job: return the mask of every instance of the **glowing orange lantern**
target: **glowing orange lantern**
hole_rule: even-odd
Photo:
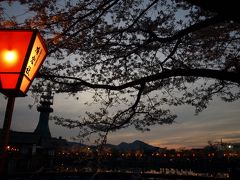
[[[47,54],[47,50],[42,38],[37,30],[10,30],[4,29],[0,31],[0,91],[4,94],[8,96],[24,96],[29,88],[29,87],[42,64]]]
[[[8,146],[9,133],[14,105],[15,97],[20,96],[24,96],[38,71],[42,64],[47,54],[47,50],[42,38],[37,30],[13,30],[2,29],[0,32],[0,91],[8,97],[8,101],[6,109],[3,127],[2,132],[2,142],[0,145],[0,179],[5,179],[4,170],[7,166],[6,161]]]

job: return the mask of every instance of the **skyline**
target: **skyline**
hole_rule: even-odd
[[[198,115],[194,115],[194,108],[185,106],[176,107],[174,111],[177,113],[178,117],[173,124],[167,125],[158,125],[151,127],[151,130],[143,133],[136,130],[132,127],[113,132],[109,134],[107,143],[114,144],[116,145],[122,142],[126,142],[129,143],[135,140],[140,140],[152,145],[160,147],[175,148],[193,148],[206,146],[209,141],[215,142],[223,139],[223,142],[240,142],[240,131],[238,128],[240,125],[239,119],[240,113],[238,109],[239,105],[239,101],[231,103],[226,103],[217,99],[210,103],[209,107]],[[31,109],[29,109],[28,105],[33,103],[33,99],[29,96],[22,98],[16,98],[12,121],[11,130],[26,132],[33,132],[37,125],[39,116],[35,106]],[[63,115],[63,117],[77,119],[78,116],[85,112],[88,108],[83,106],[83,102],[91,97],[84,95],[80,95],[80,100],[73,100],[75,97],[67,97],[67,95],[56,94],[54,97],[54,102],[53,106],[54,112],[50,115]],[[78,134],[78,128],[70,129],[55,125],[53,121],[49,121],[50,131],[53,137],[57,137],[61,136],[67,140],[72,141],[72,137],[76,137]],[[1,105],[0,110],[1,114],[0,121],[0,125],[2,126],[6,103],[6,100],[2,94],[0,97]]]

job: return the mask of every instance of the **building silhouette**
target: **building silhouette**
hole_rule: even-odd
[[[42,137],[47,138],[51,138],[51,134],[49,128],[49,114],[53,112],[53,108],[50,106],[53,105],[53,96],[51,92],[52,91],[50,91],[45,94],[42,94],[41,98],[40,99],[40,104],[37,108],[38,112],[40,112],[39,121],[37,126],[34,132],[34,134],[39,136]]]
[[[65,146],[67,142],[67,141],[61,138],[56,138],[52,137],[50,132],[49,125],[49,115],[53,112],[53,108],[51,107],[53,104],[53,94],[51,91],[47,90],[47,92],[43,93],[40,98],[40,103],[38,107],[37,105],[37,109],[40,114],[39,116],[39,120],[38,124],[36,128],[33,132],[26,132],[10,131],[9,141],[8,145],[10,152],[11,150],[15,151],[15,150],[22,154],[34,155],[39,153],[42,154],[54,154],[55,149],[61,146]],[[2,129],[0,129],[0,136],[2,132]],[[1,137],[0,139],[0,144],[1,142]]]

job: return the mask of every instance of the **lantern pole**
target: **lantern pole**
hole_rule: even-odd
[[[2,141],[0,148],[1,157],[0,162],[0,179],[6,179],[7,169],[7,148],[9,140],[10,129],[12,117],[15,100],[15,96],[10,95],[8,98],[8,100],[6,108],[4,122],[2,132],[2,137],[1,141]]]
[[[0,54],[1,58],[0,63],[0,91],[4,94],[8,96],[8,100],[5,115],[1,136],[0,153],[0,180],[7,179],[8,158],[9,140],[10,129],[13,111],[15,101],[15,97],[24,96],[26,93],[33,80],[47,55],[47,49],[40,34],[38,30],[33,30],[9,29],[11,30],[4,29],[0,29]]]

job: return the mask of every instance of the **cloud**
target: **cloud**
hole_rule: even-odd
[[[148,143],[162,147],[197,147],[206,145],[208,141],[220,141],[221,137],[224,141],[235,142],[240,142],[240,130],[239,132],[240,123],[239,119],[240,115],[239,106],[240,108],[240,102],[238,101],[231,103],[225,103],[217,99],[215,99],[209,106],[208,108],[197,116],[194,115],[194,110],[191,106],[174,107],[174,112],[179,115],[175,123],[168,125],[157,125],[151,127],[151,131],[142,133],[136,130],[132,127],[120,130],[110,134],[108,138],[108,143],[118,144],[123,141],[127,142],[131,142],[135,140],[141,140]],[[86,111],[90,110],[93,111],[97,110],[96,104],[90,107],[84,106],[83,103],[91,99],[91,93],[83,93],[79,95],[79,100],[74,100],[76,97],[70,97],[66,94],[55,95],[54,100],[54,104],[53,106],[55,115],[62,115],[63,117],[76,119]],[[19,131],[26,131],[31,132],[36,128],[39,117],[39,112],[37,112],[36,107],[29,109],[28,104],[33,104],[33,100],[30,96],[23,98],[16,98],[11,129]],[[79,129],[77,128],[73,129],[69,129],[54,125],[54,122],[50,121],[49,124],[51,133],[55,137],[61,136],[68,139],[78,135]],[[6,106],[6,100],[2,94],[0,97],[1,104],[0,102],[0,122],[2,125]]]
[[[240,142],[239,136],[240,130],[239,131],[240,123],[239,119],[240,115],[239,107],[240,102],[227,103],[223,102],[216,98],[209,106],[205,111],[196,116],[194,115],[194,111],[192,107],[183,106],[175,108],[175,113],[180,114],[175,123],[169,125],[153,126],[149,132],[142,133],[132,129],[130,129],[132,138],[138,139],[160,147],[170,147],[168,148],[177,147],[185,147],[189,148],[194,147],[201,147],[207,145],[208,141],[219,141],[222,139],[227,142]],[[114,142],[118,141],[115,139],[108,138],[110,141]],[[120,135],[118,138],[123,139]]]

